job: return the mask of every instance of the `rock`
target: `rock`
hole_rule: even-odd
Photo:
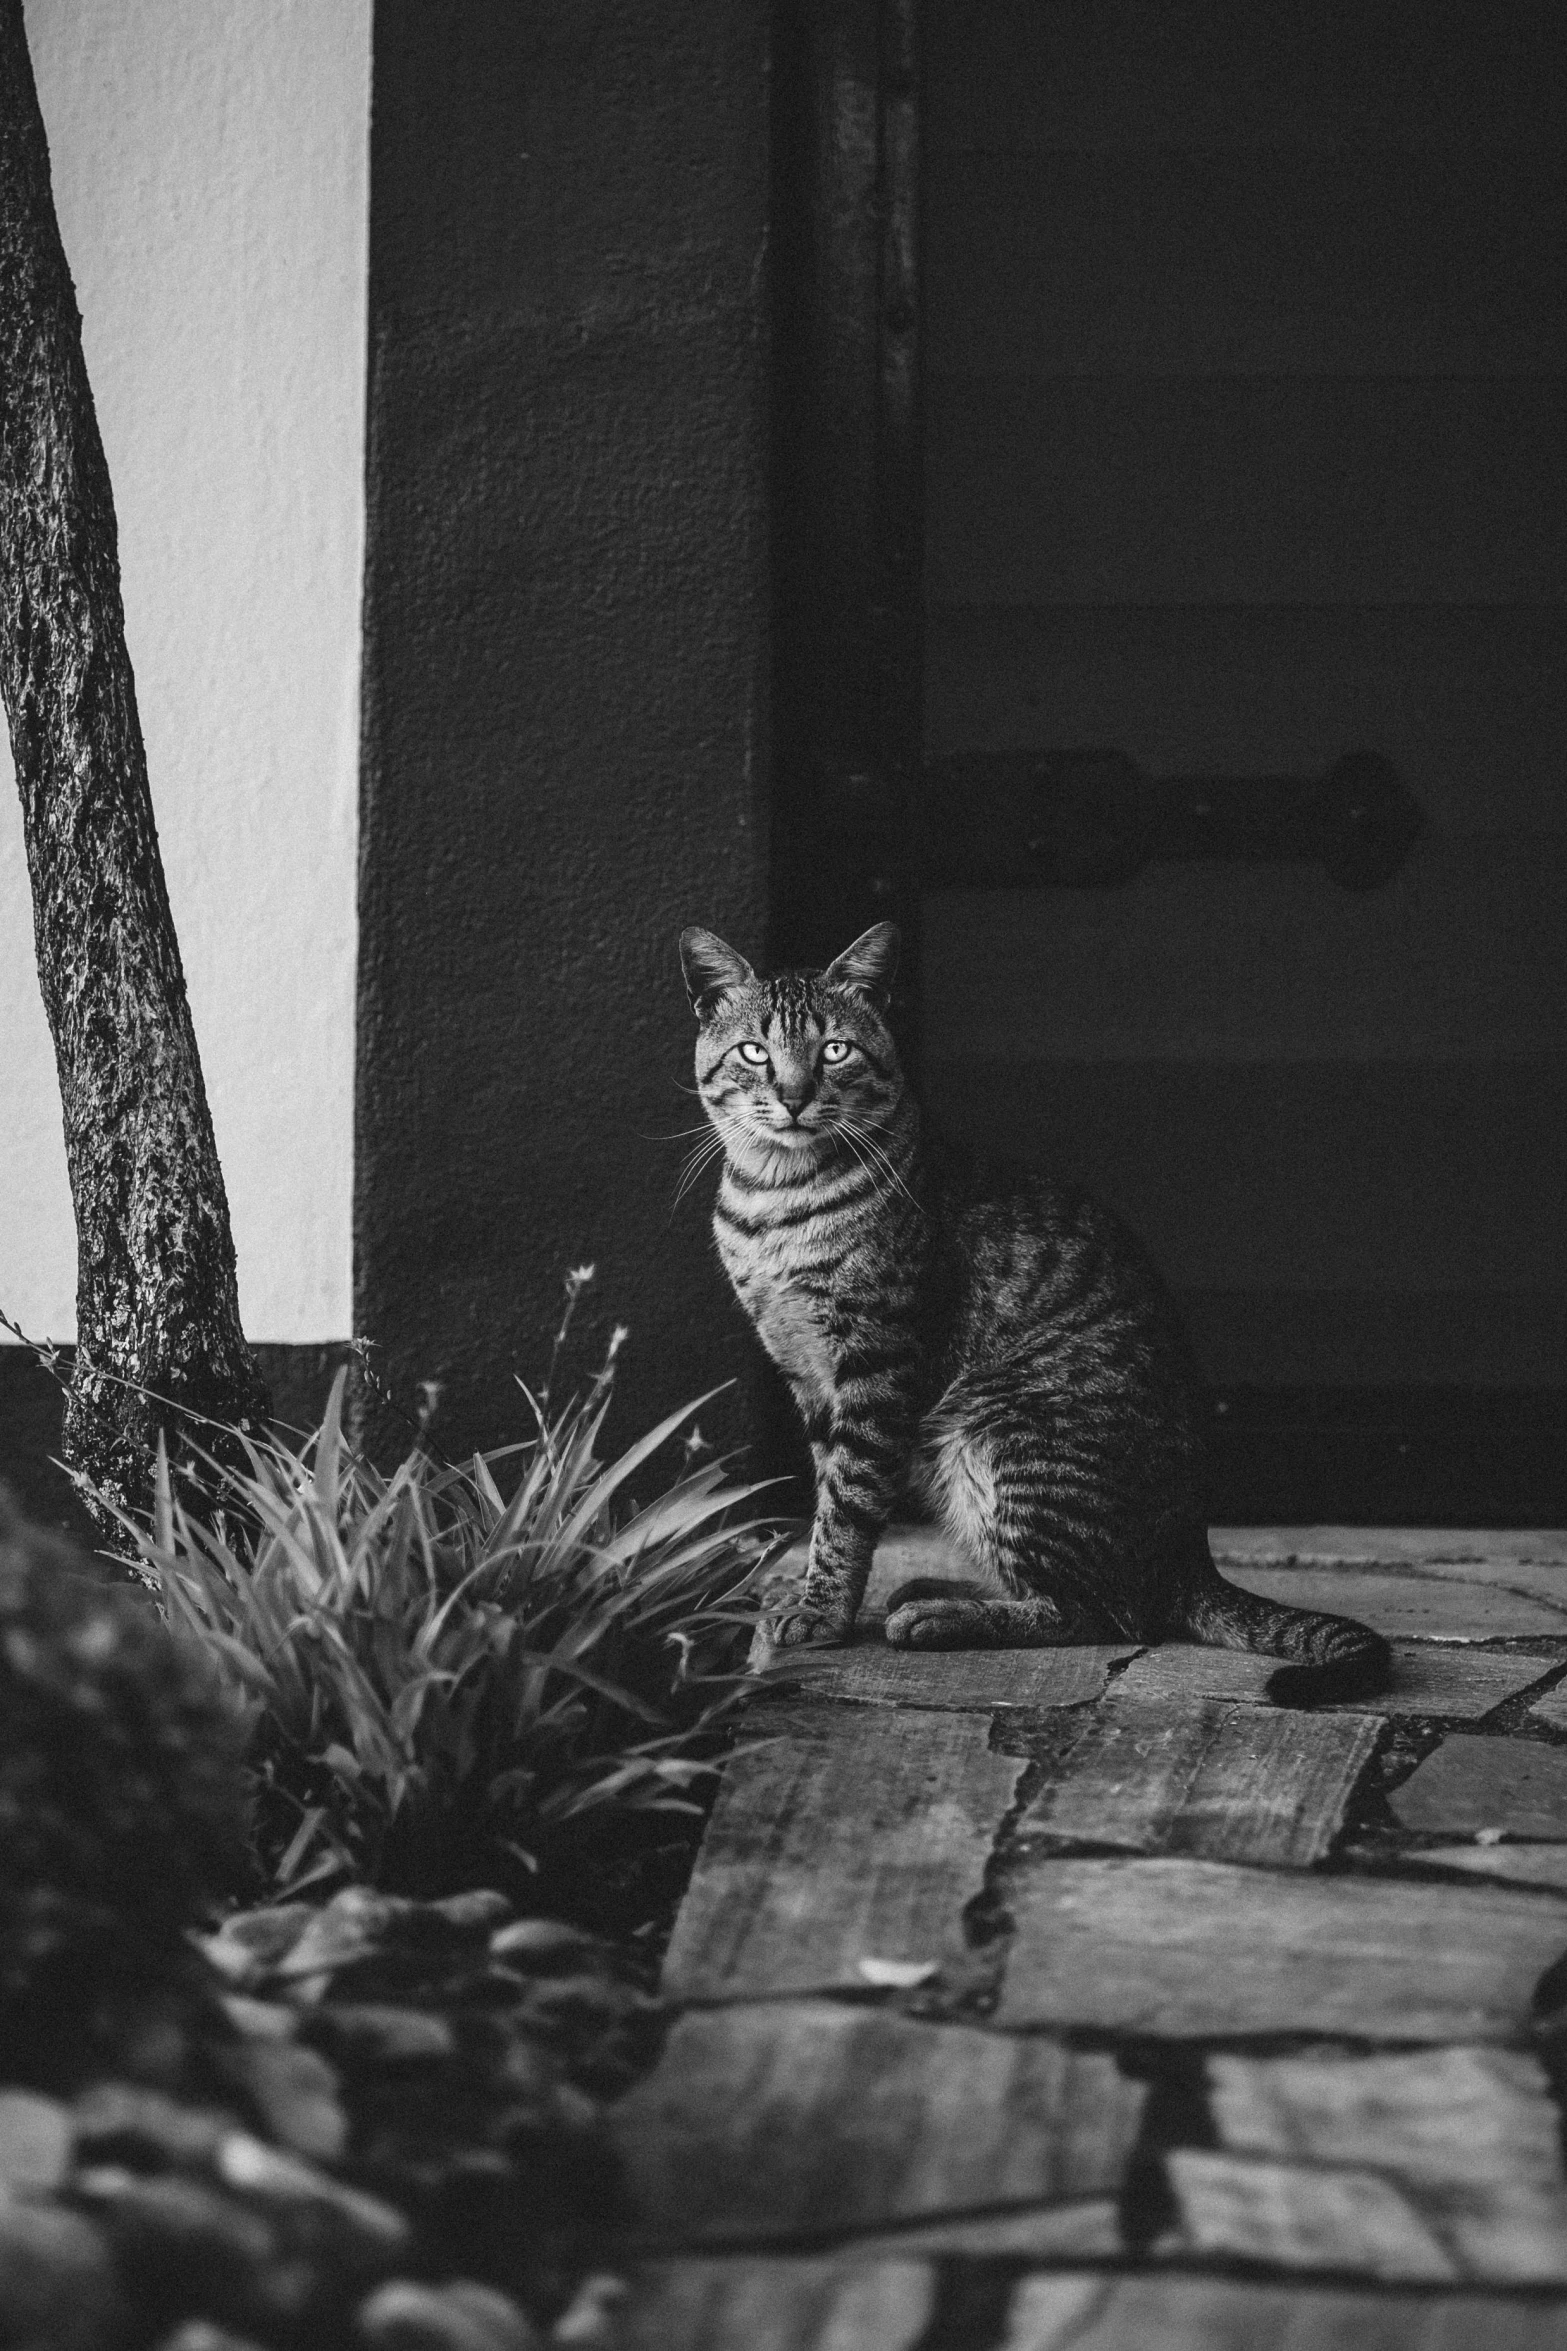
[[[465,2147],[448,2152],[439,2165],[440,2184],[444,2190],[471,2203],[474,2197],[514,2188],[516,2181],[515,2168],[509,2159],[497,2149],[484,2147]]]
[[[477,1889],[444,1898],[423,1907],[454,1931],[464,1935],[487,1934],[513,1915],[513,1905],[504,1895],[492,1889]]]
[[[603,2032],[631,2019],[650,2019],[663,2013],[662,2004],[647,1994],[603,1975],[575,1973],[546,1979],[535,1985],[516,2014],[529,2026],[569,2032],[583,2026]]]
[[[46,2203],[0,2201],[0,2345],[20,2351],[94,2351],[119,2339],[124,2323],[124,2308],[109,2249],[98,2229],[83,2215]]]
[[[230,1915],[213,1935],[195,1938],[197,1947],[229,1981],[243,1985],[261,1977],[283,1960],[317,1912],[311,1904],[294,1903]]]
[[[390,2003],[333,2003],[314,2010],[304,2030],[309,2041],[346,2069],[400,2065],[447,2060],[456,2053],[457,2043],[451,2024],[441,2015]]]
[[[236,2117],[220,2110],[180,2103],[161,2092],[117,2080],[96,2083],[78,2097],[71,2113],[78,2162],[124,2167],[133,2172],[205,2167],[212,2162],[222,2141],[236,2129]]]
[[[337,2266],[357,2273],[382,2274],[403,2253],[409,2237],[409,2224],[401,2213],[377,2198],[338,2183],[300,2157],[272,2148],[247,2133],[235,2132],[226,2137],[217,2152],[216,2172],[229,2189],[263,2207],[295,2246],[319,2248]]]
[[[252,2338],[239,2336],[205,2318],[187,2319],[156,2345],[156,2351],[264,2351]]]
[[[262,2327],[298,2316],[316,2282],[311,2268],[287,2257],[278,2232],[265,2218],[207,2182],[166,2173],[149,2179],[110,2166],[80,2174],[77,2192],[92,2205],[110,2239],[121,2274],[138,2301],[169,2321],[193,2311],[240,2327]]]
[[[531,2351],[538,2340],[530,2324],[510,2298],[491,2287],[463,2280],[434,2287],[401,2278],[387,2282],[362,2304],[355,2318],[355,2334],[374,2351]]]
[[[497,2096],[505,2101],[510,2116],[520,2124],[522,2116],[532,2117],[540,2129],[548,2129],[557,2115],[557,2098],[565,2086],[558,2061],[524,2040],[513,2041],[503,2060],[490,2077]],[[573,2100],[581,2094],[572,2091]]]
[[[193,2044],[191,2008],[175,2000],[139,2001],[103,2029],[103,2046],[111,2053],[116,2075],[129,2082],[178,2097],[188,2081]]]
[[[611,2351],[616,2335],[616,2314],[627,2299],[630,2289],[626,2280],[612,2273],[593,2273],[583,2280],[550,2331],[550,2341],[562,2351]]]
[[[271,2040],[239,2043],[215,2053],[215,2061],[224,2078],[249,2095],[270,2134],[290,2150],[316,2161],[331,2163],[341,2160],[348,2142],[348,2123],[338,2097],[338,2078],[332,2066],[315,2049]]]
[[[333,1974],[382,1950],[416,1906],[404,1899],[386,1896],[364,1887],[347,1888],[311,1917],[274,1971],[281,1980]]]
[[[505,1959],[510,1966],[527,1973],[550,1974],[581,1969],[591,1955],[603,1949],[591,1936],[563,1922],[533,1918],[518,1920],[491,1935],[489,1949],[494,1956]]]
[[[0,2089],[0,2189],[18,2195],[47,2195],[59,2185],[69,2169],[73,2136],[69,2111],[54,2099],[21,2089]]]
[[[247,2040],[274,2041],[292,2039],[298,2025],[298,2018],[293,2010],[282,2005],[241,1994],[230,1994],[220,1997],[219,2006],[237,2031]]]

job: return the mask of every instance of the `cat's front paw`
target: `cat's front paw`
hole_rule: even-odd
[[[796,1603],[771,1612],[760,1620],[752,1657],[759,1652],[766,1655],[789,1648],[841,1645],[851,1638],[854,1618],[846,1613],[821,1609],[802,1603]]]
[[[913,1577],[899,1584],[888,1597],[886,1607],[889,1616],[898,1613],[910,1602],[944,1598],[971,1600],[974,1596],[974,1581],[948,1577]]]
[[[931,1592],[916,1597],[894,1596],[902,1601],[887,1617],[884,1637],[889,1644],[916,1649],[984,1648],[997,1645],[996,1630],[985,1602],[975,1595],[950,1592]]]

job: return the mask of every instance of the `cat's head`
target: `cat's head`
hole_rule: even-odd
[[[687,989],[699,1026],[695,1066],[699,1095],[731,1158],[757,1163],[805,1154],[818,1159],[851,1152],[866,1130],[873,1138],[896,1108],[904,1091],[902,1074],[884,1014],[897,962],[899,935],[895,925],[886,921],[870,928],[824,970],[758,976],[749,963],[710,931],[692,926],[681,935],[680,952]]]

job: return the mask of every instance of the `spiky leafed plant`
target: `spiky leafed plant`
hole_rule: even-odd
[[[425,1897],[484,1882],[525,1892],[530,1874],[629,1814],[699,1809],[691,1791],[713,1769],[739,1699],[752,1579],[776,1543],[771,1525],[745,1515],[759,1486],[728,1484],[723,1461],[696,1466],[694,1453],[657,1498],[638,1506],[629,1490],[708,1399],[674,1412],[609,1466],[594,1451],[610,1401],[612,1356],[587,1396],[557,1411],[538,1403],[535,1438],[452,1467],[416,1449],[388,1476],[355,1451],[342,1427],[346,1372],[338,1375],[321,1425],[302,1449],[246,1438],[247,1467],[223,1470],[222,1508],[208,1515],[184,1507],[162,1458],[150,1523],[126,1522],[174,1630],[207,1652],[250,1717],[259,1858],[277,1891],[351,1878]]]

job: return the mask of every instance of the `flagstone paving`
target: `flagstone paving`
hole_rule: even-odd
[[[914,1656],[880,1639],[887,1592],[910,1574],[978,1575],[927,1531],[896,1530],[879,1553],[860,1639],[849,1649],[772,1660],[748,1726],[760,1742],[731,1760],[667,1954],[664,1987],[678,2013],[659,2061],[613,2116],[634,2218],[594,2254],[631,2277],[618,2351],[1133,2351],[1288,2343],[1291,2351],[1535,2351],[1567,2341],[1567,2210],[1558,2091],[1567,2079],[1567,1534],[1325,1529],[1221,1530],[1214,1548],[1234,1580],[1285,1599],[1363,1616],[1395,1640],[1392,1689],[1354,1704],[1297,1712],[1266,1703],[1268,1661],[1181,1646]]]
[[[1392,1810],[1405,1827],[1447,1836],[1486,1832],[1520,1840],[1567,1841],[1567,1751],[1526,1740],[1500,1740],[1461,1735],[1445,1740],[1390,1798]]]

